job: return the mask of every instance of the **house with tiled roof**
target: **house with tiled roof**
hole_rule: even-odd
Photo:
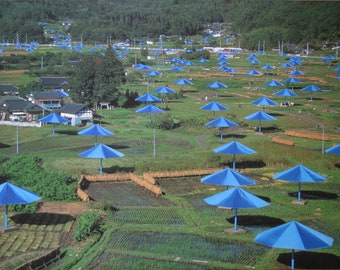
[[[93,121],[93,118],[94,112],[85,105],[80,103],[68,103],[63,106],[60,110],[60,115],[71,120],[71,125],[78,125],[82,124],[83,125]]]
[[[0,95],[6,95],[15,96],[19,95],[19,92],[18,87],[13,84],[0,84]]]
[[[4,96],[0,98],[0,120],[27,121],[29,122],[38,120],[42,113],[43,113],[43,109],[37,105],[30,102],[22,98],[18,97]]]
[[[65,91],[69,89],[68,81],[68,77],[42,77],[44,76],[40,77],[39,82],[41,84],[42,88],[46,90],[50,90],[61,89]]]
[[[44,92],[34,92],[29,95],[28,96],[28,100],[46,110],[59,110],[62,106],[62,101],[63,97],[59,92],[55,91],[48,91]]]

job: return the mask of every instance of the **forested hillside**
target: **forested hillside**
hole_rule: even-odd
[[[0,5],[0,31],[2,42],[12,42],[17,39],[42,42],[47,41],[51,30],[56,30],[64,35],[71,35],[74,40],[95,43],[106,42],[107,37],[117,40],[148,38],[157,38],[162,34],[166,35],[191,36],[198,34],[203,34],[205,24],[213,22],[225,22],[228,26],[228,32],[236,33],[241,39],[243,48],[256,48],[259,39],[265,41],[268,46],[275,46],[279,40],[289,41],[296,44],[302,44],[309,42],[311,46],[320,46],[324,41],[335,42],[339,40],[339,27],[340,19],[338,12],[340,8],[340,2],[334,1],[265,1],[237,0],[99,0],[85,0],[81,1],[73,0],[1,0]],[[68,22],[63,26],[63,22]]]

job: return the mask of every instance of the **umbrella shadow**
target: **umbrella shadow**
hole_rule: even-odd
[[[338,199],[339,196],[335,193],[331,193],[322,191],[312,190],[304,190],[306,191],[301,190],[301,197],[305,199],[314,200],[333,200]],[[290,192],[287,194],[291,197],[295,197],[296,198],[298,194],[298,192]]]
[[[118,172],[123,173],[121,172],[126,173],[130,173],[134,171],[135,169],[135,168],[131,166],[132,167],[122,167],[114,165],[115,166],[112,166],[108,168],[103,168],[103,172],[108,173],[106,174],[120,173]]]
[[[230,133],[226,134],[223,134],[223,138],[235,138],[242,139],[246,137],[248,135],[241,134]],[[217,137],[221,138],[220,137],[219,133],[218,135],[215,136]]]
[[[285,221],[280,218],[271,217],[267,216],[259,215],[239,215],[238,218],[238,225],[245,226],[268,226],[272,227],[273,226],[277,226],[285,223]],[[234,217],[231,217],[226,220],[231,223],[234,223]]]
[[[46,213],[19,213],[21,214],[16,214],[11,217],[11,219],[16,225],[20,227],[20,226],[25,224],[32,225],[50,225],[65,224],[71,221],[75,221],[75,217],[71,215],[66,214]]]
[[[339,269],[340,263],[340,257],[330,253],[315,252],[299,251],[294,254],[295,267],[301,269]],[[277,260],[278,262],[288,266],[292,265],[291,264],[292,252],[288,252],[286,253],[280,253]]]
[[[64,130],[59,130],[57,131],[56,129],[55,133],[57,134],[70,135],[78,135],[77,132],[78,131]]]
[[[236,169],[254,168],[262,168],[266,166],[266,163],[261,160],[249,160],[247,161],[237,161],[236,164]],[[233,162],[229,162],[225,163],[221,163],[221,166],[225,167],[229,167],[232,168],[233,166]]]
[[[9,148],[10,146],[11,145],[0,143],[0,148]]]
[[[117,144],[105,144],[108,146],[114,149],[126,149],[131,147],[127,145]]]
[[[282,132],[283,130],[274,126],[270,126],[272,127],[261,127],[261,132],[264,133],[269,133]],[[259,131],[259,127],[257,127],[256,129],[257,133]]]

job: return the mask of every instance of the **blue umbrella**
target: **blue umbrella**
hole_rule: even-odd
[[[150,115],[150,122],[152,122],[152,120],[151,115],[157,113],[162,113],[165,111],[161,109],[160,109],[157,107],[151,104],[148,105],[140,109],[136,110],[137,113],[149,113]]]
[[[175,81],[174,83],[173,81],[173,84],[178,85],[190,85],[194,84],[190,81],[184,78],[180,78],[180,79]],[[182,91],[182,88],[181,89]]]
[[[284,86],[284,84],[276,80],[272,80],[268,82],[264,85],[266,86],[275,87],[279,87]]]
[[[290,75],[304,75],[304,72],[301,71],[297,69],[292,70],[294,71],[289,72]]]
[[[55,133],[55,124],[63,123],[67,123],[71,121],[55,113],[52,113],[42,118],[38,119],[38,122],[47,123],[52,123],[53,125],[52,130],[52,134],[54,137]]]
[[[152,123],[152,116],[150,115],[157,113],[163,113],[164,111],[155,106],[151,104],[150,104],[136,111],[138,113],[149,113],[150,117],[150,123]],[[156,136],[155,127],[154,129],[154,138],[153,142],[154,148],[154,153],[153,151],[154,158],[156,155]]]
[[[212,88],[216,89],[216,96],[217,98],[218,96],[218,91],[217,89],[220,88],[227,88],[228,86],[218,81],[216,81],[207,85],[208,88]]]
[[[261,133],[261,121],[268,121],[277,120],[276,118],[268,114],[263,111],[259,111],[245,117],[244,118],[244,119],[249,120],[259,120],[259,133]]]
[[[225,106],[217,102],[211,102],[201,107],[200,110],[208,110],[213,111],[213,112],[215,116],[215,112],[221,110],[228,110],[228,107]]]
[[[267,75],[268,75],[268,71],[271,70],[275,70],[275,67],[270,65],[265,65],[260,68],[267,71]]]
[[[284,180],[292,182],[298,182],[298,200],[296,201],[300,202],[301,200],[300,190],[301,182],[313,182],[324,181],[328,179],[321,175],[302,165],[297,165],[293,167],[274,175],[273,178],[276,180]]]
[[[313,99],[312,93],[315,92],[322,92],[322,90],[318,87],[314,85],[310,85],[308,86],[303,88],[300,90],[310,92],[310,101],[314,100]]]
[[[144,74],[144,76],[147,76],[158,77],[163,75],[159,72],[155,70],[152,70]]]
[[[5,205],[4,227],[5,230],[8,229],[8,205],[22,204],[26,204],[37,201],[41,199],[38,195],[28,190],[10,183],[6,182],[0,185],[0,205]]]
[[[170,68],[170,71],[182,71],[185,69],[182,67],[178,66],[174,66]]]
[[[339,72],[340,72],[340,65],[339,65],[333,69],[334,71]]]
[[[292,249],[291,269],[294,269],[294,250],[307,250],[323,248],[327,248],[332,246],[334,240],[330,237],[315,230],[300,223],[296,221],[291,221],[260,233],[254,238],[254,241],[261,244],[274,248]]]
[[[220,139],[221,141],[223,137],[222,130],[224,128],[230,127],[234,127],[239,126],[238,124],[228,119],[223,117],[219,117],[205,124],[205,126],[219,127],[220,131]]]
[[[263,106],[263,108],[266,106],[276,106],[277,104],[276,102],[267,97],[263,96],[252,102],[251,103],[251,104]]]
[[[135,99],[135,101],[144,102],[157,102],[161,101],[161,99],[148,93],[146,94],[145,94]]]
[[[238,186],[251,185],[255,184],[255,181],[244,175],[232,169],[228,168],[222,170],[202,178],[201,181],[203,183],[211,184],[219,186]]]
[[[229,154],[233,155],[233,169],[235,169],[236,162],[236,158],[235,155],[238,154],[254,154],[257,152],[252,149],[236,141],[232,141],[222,146],[218,147],[212,150],[216,153],[223,154]]]
[[[141,64],[141,65],[138,66],[137,69],[142,70],[150,70],[151,72],[152,68],[150,66]]]
[[[251,70],[246,73],[247,75],[251,75],[252,77],[252,82],[254,82],[254,77],[255,75],[259,75],[262,73],[254,69],[253,69]]]
[[[296,93],[288,89],[283,89],[277,92],[273,94],[275,95],[278,96],[284,96],[284,100],[283,104],[286,105],[287,103],[287,97],[294,96],[299,96]]]
[[[291,84],[292,88],[293,91],[294,89],[294,83],[297,83],[302,81],[298,78],[294,77],[291,77],[283,81],[289,84]]]
[[[100,160],[100,175],[102,175],[102,159],[115,158],[120,158],[124,156],[124,154],[103,144],[98,144],[98,145],[83,152],[77,155],[86,158],[99,158]]]
[[[203,58],[202,58],[197,61],[200,63],[204,63],[209,62],[207,59]]]
[[[153,92],[158,93],[167,94],[176,93],[176,91],[172,89],[167,86],[162,86],[158,88],[153,91]]]
[[[111,136],[115,134],[109,130],[108,130],[97,124],[94,125],[92,125],[92,126],[78,132],[78,135],[85,136],[94,136],[95,138],[95,144],[93,145],[97,145],[97,137],[100,136]]]
[[[205,202],[211,205],[222,207],[234,208],[235,213],[234,216],[234,232],[238,231],[237,230],[237,212],[238,208],[259,208],[264,207],[270,204],[249,192],[237,186],[237,187],[222,192],[204,199]]]
[[[335,154],[340,155],[340,144],[339,144],[337,145],[336,145],[332,147],[325,150],[326,153],[331,154]]]

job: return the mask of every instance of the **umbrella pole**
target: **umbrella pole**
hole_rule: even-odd
[[[153,150],[153,156],[156,157],[156,131],[154,127],[154,138],[153,142],[154,150],[153,148],[154,152]]]
[[[233,158],[233,170],[235,170],[236,157],[234,153]]]
[[[8,227],[8,205],[6,205],[5,208],[4,225],[4,229],[7,229]]]
[[[55,134],[55,124],[53,122],[52,132],[52,136],[56,135]]]
[[[100,175],[102,175],[102,157],[100,160]]]
[[[291,265],[291,269],[294,270],[294,249],[292,249],[292,254]]]
[[[223,128],[220,128],[220,138],[221,142],[223,138],[222,129]]]
[[[234,231],[237,231],[237,208],[235,208],[234,221]]]
[[[300,192],[300,187],[301,183],[299,180],[298,185],[298,202],[300,202],[301,195]]]
[[[261,120],[259,120],[259,133],[261,133]]]

